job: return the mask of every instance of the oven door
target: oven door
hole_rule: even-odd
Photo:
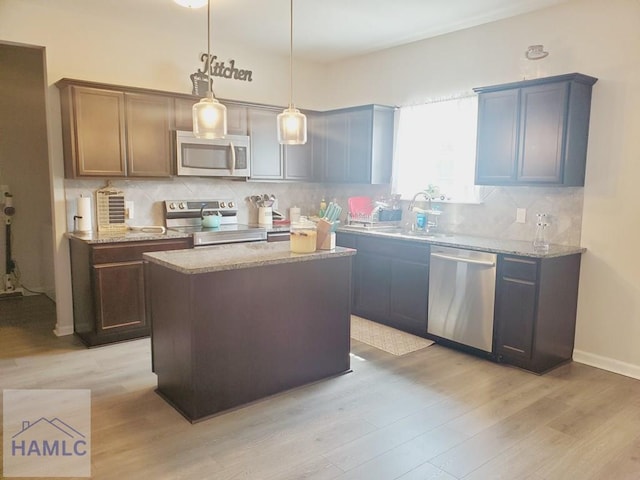
[[[176,146],[177,174],[181,176],[246,177],[250,177],[250,144],[248,136],[228,135],[222,139],[206,139],[196,138],[191,131],[176,131]]]

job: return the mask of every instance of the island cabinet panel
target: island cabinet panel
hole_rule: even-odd
[[[378,105],[367,105],[363,106],[323,112],[324,148],[316,150],[323,156],[316,158],[317,167],[315,171],[319,181],[337,183],[386,184],[390,182],[393,150],[394,118],[394,108]]]
[[[538,185],[583,186],[584,181],[592,88],[597,79],[577,73],[473,89],[479,93],[476,166],[476,185]]]
[[[349,311],[351,272],[351,256],[339,257],[193,274],[189,274],[152,262],[145,263],[151,299],[152,337],[155,371],[158,377],[158,393],[192,422],[205,419],[218,413],[285,390],[349,371],[350,331]]]
[[[74,322],[74,331],[86,345],[93,346],[150,335],[150,330],[147,318],[144,273],[142,257],[143,252],[171,250],[190,248],[190,241],[186,239],[158,240],[93,244],[71,237],[70,244]]]
[[[370,237],[338,232],[337,244],[344,247],[355,248],[358,252],[354,260],[352,313],[389,326],[425,337],[427,328],[429,259],[429,245],[414,242]]]
[[[574,346],[575,324],[580,263],[580,254],[555,257],[533,258],[508,255],[499,255],[496,295],[495,324],[495,353],[499,361],[506,362],[538,373],[542,373],[564,362],[571,360]]]
[[[95,86],[88,82],[76,82],[63,79],[56,84],[60,90],[65,172],[66,177],[122,177],[126,176],[165,177],[172,175],[172,134],[170,128],[172,123],[173,103],[169,97],[159,94],[128,92],[121,89]]]

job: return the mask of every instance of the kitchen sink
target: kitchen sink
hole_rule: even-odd
[[[428,239],[435,239],[439,238],[452,237],[454,234],[439,232],[421,232],[408,230],[402,226],[392,225],[377,225],[347,225],[341,228],[357,231],[377,232],[381,233],[423,238]]]
[[[451,237],[454,235],[453,234],[437,232],[422,232],[408,231],[403,233],[407,234],[406,235],[419,237],[426,238],[438,238]]]

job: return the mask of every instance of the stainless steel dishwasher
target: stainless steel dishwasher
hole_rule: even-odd
[[[492,351],[495,291],[496,275],[496,254],[438,246],[432,246],[430,255],[427,333],[431,334],[488,352]]]

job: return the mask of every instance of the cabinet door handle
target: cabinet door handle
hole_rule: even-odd
[[[478,260],[469,258],[453,256],[439,253],[431,253],[431,258],[436,258],[463,263],[473,264],[483,266],[491,267],[495,266],[495,262],[490,261]]]
[[[236,154],[234,145],[232,141],[229,141],[229,145],[231,150],[231,175],[235,175],[236,159]]]

